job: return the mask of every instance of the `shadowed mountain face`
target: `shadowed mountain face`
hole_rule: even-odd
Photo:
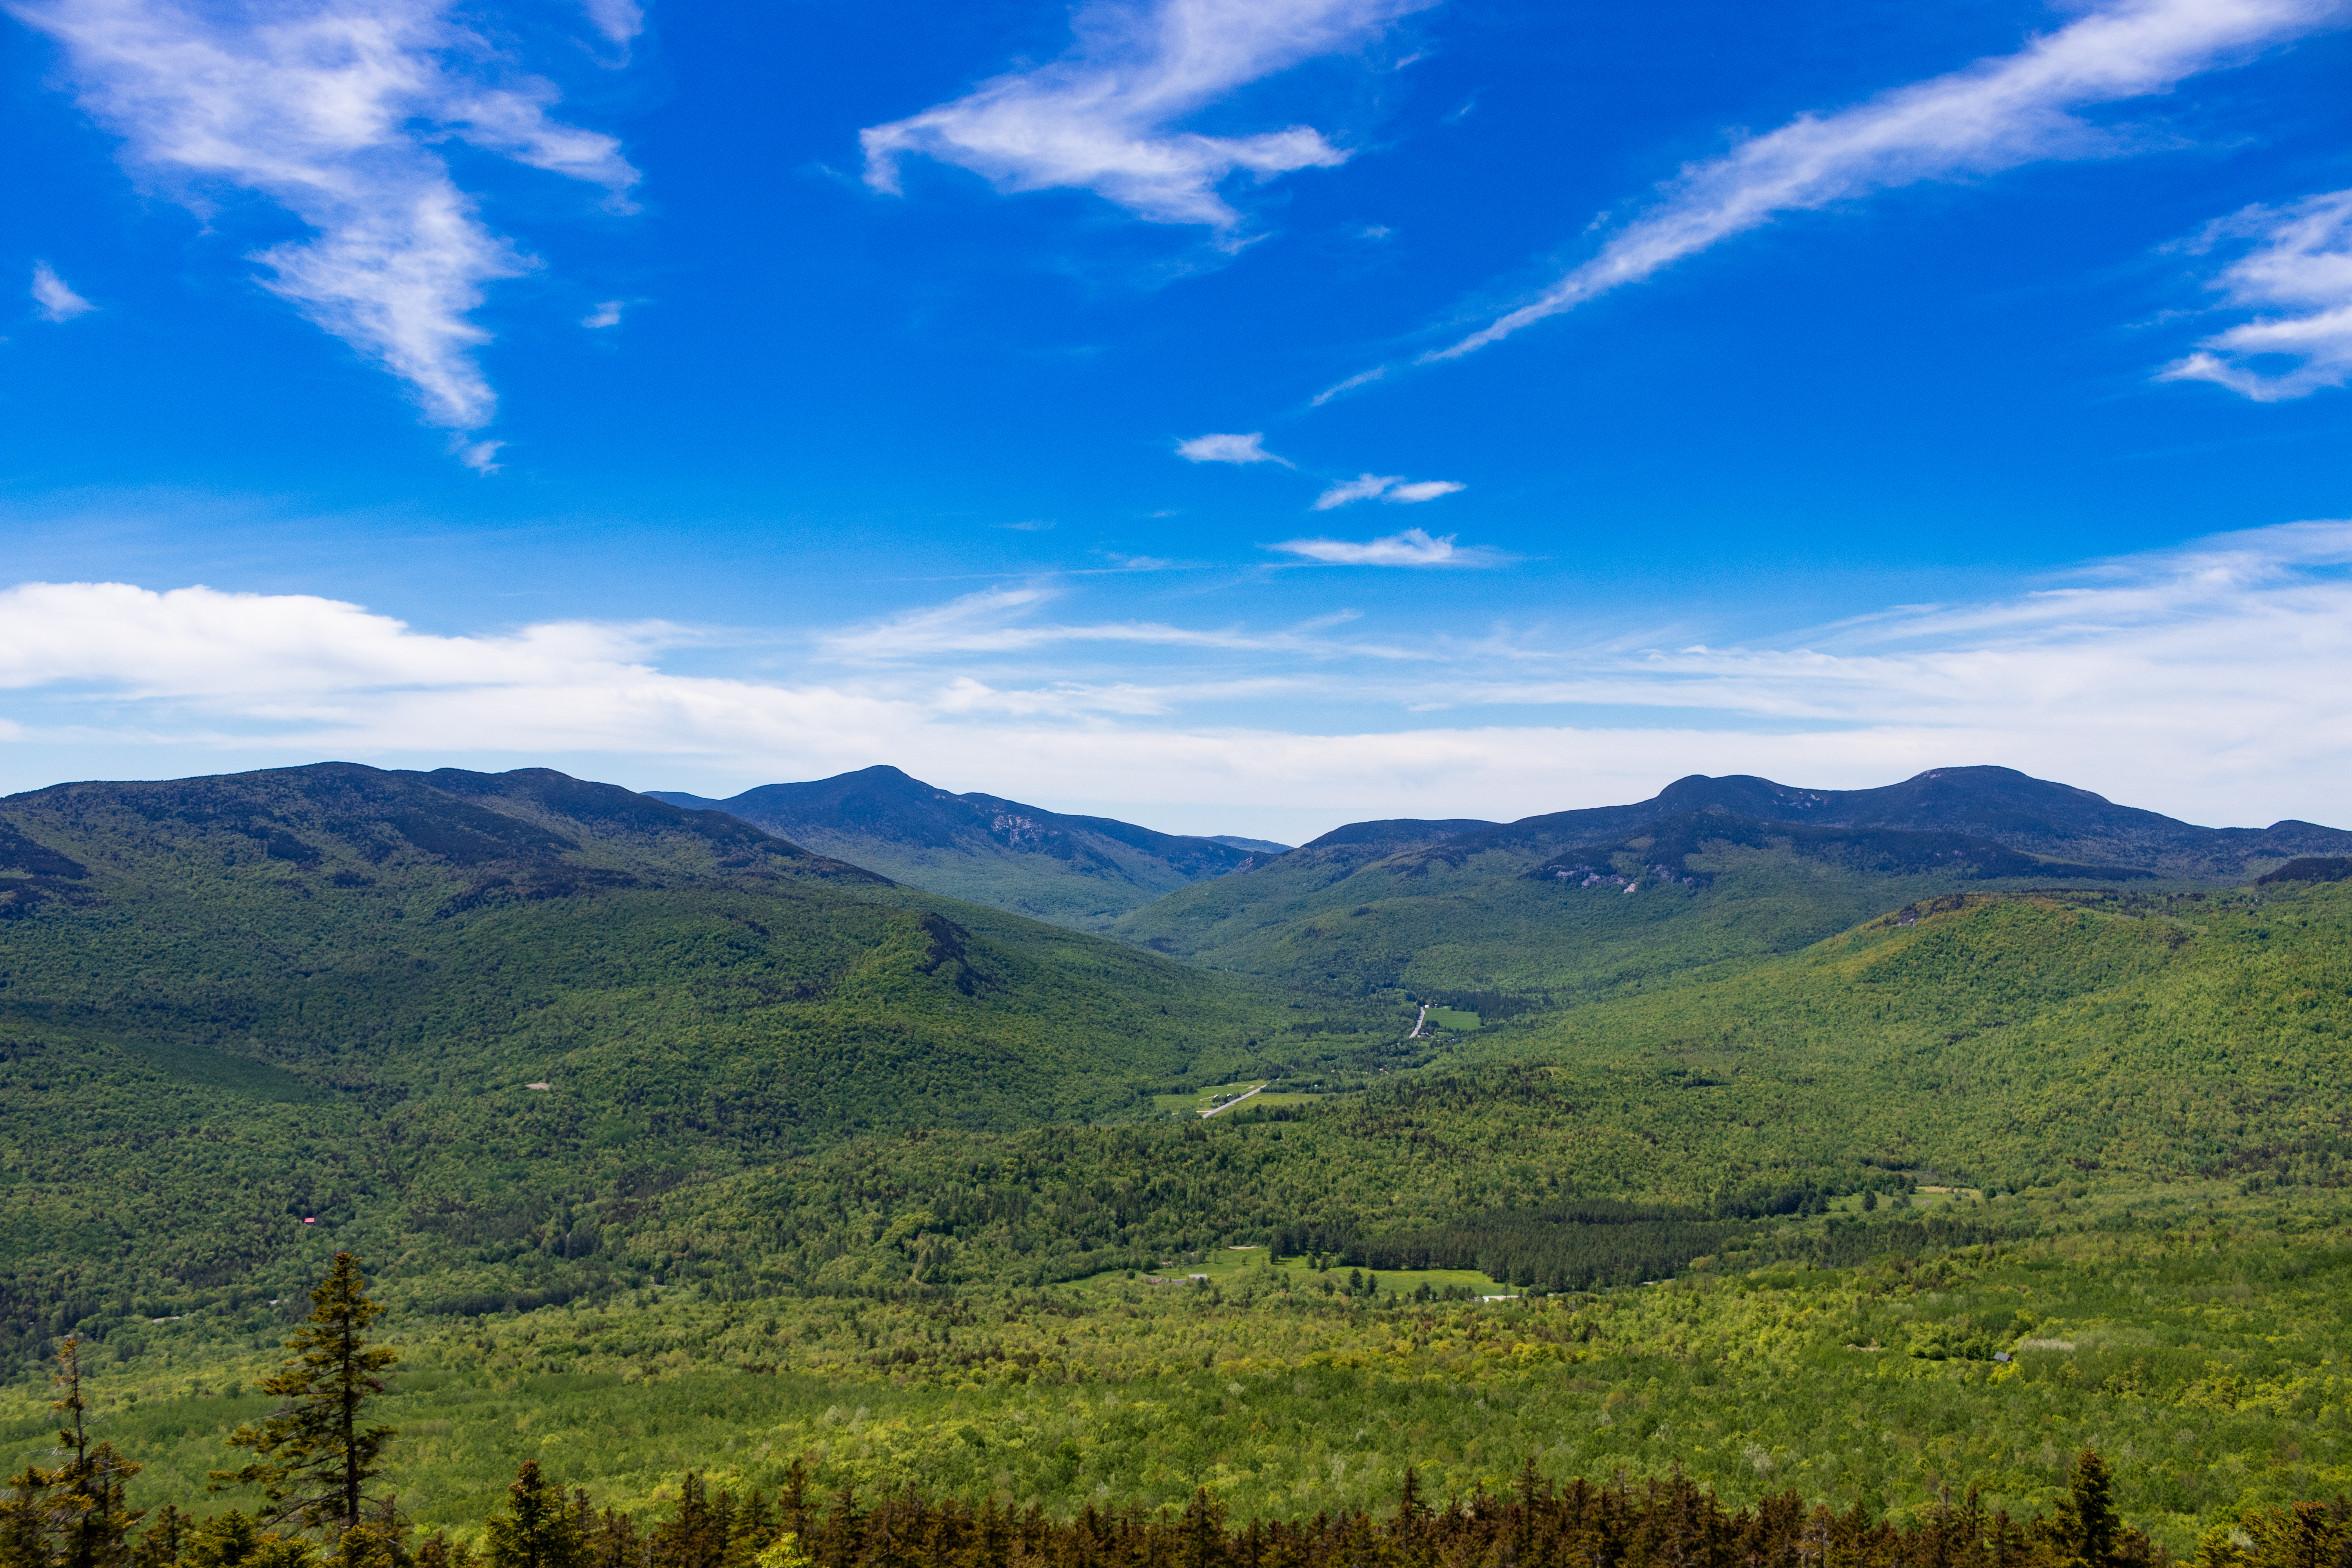
[[[1261,841],[1171,835],[1111,819],[1058,814],[987,795],[947,793],[887,765],[818,781],[762,786],[722,801],[673,792],[649,792],[651,797],[673,805],[724,812],[803,845],[916,887],[1081,929],[1093,929],[1190,883],[1252,868],[1284,847]]]
[[[2160,880],[2235,884],[2286,861],[2352,852],[2352,833],[2290,820],[2262,829],[2200,827],[2001,767],[1937,769],[1898,784],[1861,791],[1811,791],[1749,776],[1682,778],[1645,803],[1548,814],[1502,825],[1465,821],[1379,821],[1347,826],[1235,878],[1183,890],[1120,921],[1117,932],[1171,955],[1362,992],[1400,984],[1433,995],[1550,994],[1621,984],[1738,954],[1789,951],[1908,899],[1974,886],[2067,883],[2115,887]]]

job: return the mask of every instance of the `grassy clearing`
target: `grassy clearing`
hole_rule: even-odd
[[[1316,1271],[1309,1258],[1298,1257],[1270,1258],[1265,1247],[1225,1247],[1207,1251],[1167,1254],[1150,1269],[1107,1271],[1072,1283],[1067,1289],[1088,1293],[1125,1285],[1150,1275],[1182,1280],[1192,1275],[1205,1275],[1210,1284],[1223,1290],[1270,1280],[1282,1289],[1319,1293],[1322,1281],[1330,1279],[1336,1292],[1345,1292],[1349,1268],[1342,1267]],[[1482,1295],[1511,1293],[1514,1289],[1471,1269],[1402,1269],[1376,1273],[1382,1297],[1409,1298],[1423,1283],[1436,1289],[1468,1288]]]
[[[1154,1095],[1152,1104],[1155,1114],[1171,1116],[1202,1115],[1264,1089],[1269,1080],[1253,1079],[1223,1084],[1181,1093]],[[1256,1105],[1265,1097],[1261,1094],[1250,1099],[1250,1105]]]
[[[1426,1020],[1427,1027],[1457,1032],[1466,1032],[1475,1030],[1481,1026],[1481,1016],[1475,1012],[1453,1008],[1433,1006],[1429,1009]]]

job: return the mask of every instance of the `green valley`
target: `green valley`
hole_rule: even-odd
[[[2352,1064],[2352,865],[2318,828],[2184,847],[2147,827],[2015,848],[1985,826],[1795,824],[1705,808],[1601,825],[1372,824],[1178,891],[1122,921],[1123,943],[903,887],[740,822],[544,773],[404,774],[337,764],[173,785],[66,785],[0,805],[0,1104],[6,1106],[4,1441],[37,1447],[49,1347],[83,1335],[106,1436],[149,1466],[142,1495],[192,1509],[310,1284],[345,1250],[371,1269],[405,1369],[390,1474],[417,1523],[473,1533],[523,1461],[652,1518],[693,1468],[729,1487],[903,1489],[1045,1510],[1178,1510],[1202,1489],[1238,1521],[1390,1506],[1408,1465],[1439,1493],[1501,1493],[1530,1459],[1546,1477],[1683,1472],[1736,1507],[1779,1493],[1920,1525],[1949,1486],[2023,1515],[2056,1505],[2079,1448],[2107,1455],[2126,1518],[2183,1555],[2216,1523],[2346,1485],[2352,1336],[2335,1310],[2352,1247],[2344,1079]]]

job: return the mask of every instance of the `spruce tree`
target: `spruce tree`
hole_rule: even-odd
[[[63,1394],[50,1407],[66,1418],[58,1429],[57,1446],[66,1461],[53,1469],[30,1464],[7,1481],[9,1495],[0,1501],[0,1568],[129,1568],[128,1533],[144,1511],[129,1510],[125,1502],[125,1483],[142,1468],[126,1460],[111,1444],[90,1442],[81,1386],[80,1341],[70,1337],[60,1345],[55,1382]]]
[[[55,1486],[55,1473],[27,1462],[22,1472],[7,1479],[8,1495],[0,1500],[0,1568],[54,1568],[55,1559],[51,1544],[51,1494]]]
[[[397,1360],[396,1352],[369,1343],[365,1331],[383,1309],[367,1297],[360,1264],[350,1253],[338,1253],[328,1279],[312,1294],[314,1311],[286,1344],[298,1353],[260,1387],[285,1402],[258,1426],[241,1426],[227,1441],[256,1457],[237,1470],[211,1472],[212,1491],[236,1485],[260,1485],[268,1506],[257,1523],[291,1522],[307,1529],[324,1529],[340,1537],[362,1526],[366,1484],[380,1471],[382,1452],[396,1433],[392,1427],[362,1424],[367,1402],[391,1389],[383,1373]]]
[[[2087,1447],[2079,1455],[2069,1480],[2069,1495],[2062,1510],[2070,1515],[2077,1533],[2079,1554],[2094,1568],[2107,1568],[2116,1561],[2121,1521],[2113,1509],[2113,1474],[2100,1455]]]
[[[316,1568],[316,1548],[304,1539],[262,1532],[256,1522],[234,1509],[224,1514],[208,1518],[184,1536],[177,1556],[167,1561],[181,1568]]]
[[[578,1515],[568,1505],[562,1488],[545,1480],[535,1459],[522,1464],[516,1480],[509,1486],[507,1510],[486,1521],[487,1557],[491,1568],[583,1568],[585,1553]]]
[[[65,1463],[50,1474],[56,1488],[55,1513],[59,1568],[123,1568],[129,1560],[128,1535],[145,1511],[126,1507],[126,1482],[142,1468],[125,1459],[110,1443],[91,1443],[87,1427],[79,1337],[68,1337],[59,1348],[56,1383],[64,1394],[50,1406],[71,1422],[58,1431],[58,1446],[68,1456]]]
[[[181,1561],[185,1545],[197,1525],[194,1518],[168,1503],[156,1511],[154,1519],[139,1536],[132,1551],[132,1568],[172,1568]]]

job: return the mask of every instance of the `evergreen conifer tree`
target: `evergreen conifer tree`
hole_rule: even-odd
[[[128,1533],[144,1511],[129,1510],[125,1501],[126,1480],[142,1468],[125,1459],[111,1444],[90,1442],[81,1386],[80,1341],[70,1337],[58,1349],[59,1370],[54,1379],[63,1394],[50,1407],[66,1418],[58,1432],[58,1448],[66,1456],[64,1464],[50,1469],[30,1463],[8,1480],[9,1495],[0,1501],[0,1568],[130,1568]]]
[[[146,1511],[127,1508],[126,1482],[142,1468],[125,1459],[111,1443],[91,1443],[87,1427],[79,1337],[68,1337],[59,1348],[56,1383],[64,1394],[50,1406],[71,1422],[58,1431],[58,1447],[68,1454],[66,1463],[51,1473],[56,1488],[54,1511],[59,1568],[123,1568],[129,1561],[128,1533]]]
[[[486,1556],[492,1568],[582,1568],[585,1554],[577,1512],[569,1507],[562,1488],[545,1480],[535,1459],[523,1463],[515,1481],[509,1486],[506,1510],[486,1521]]]
[[[197,1521],[168,1502],[156,1511],[153,1519],[138,1537],[132,1551],[132,1568],[172,1568],[178,1563]]]
[[[2085,1449],[2079,1455],[2069,1481],[2069,1495],[2065,1510],[2070,1513],[2078,1533],[2078,1553],[2095,1568],[2107,1568],[2117,1560],[2117,1537],[2123,1526],[2113,1507],[2113,1474],[2102,1457],[2094,1450]]]
[[[54,1568],[55,1559],[51,1545],[51,1494],[55,1486],[55,1473],[28,1462],[21,1472],[7,1479],[8,1495],[0,1500],[0,1568]]]
[[[286,1537],[261,1531],[256,1522],[233,1508],[225,1514],[208,1518],[185,1535],[177,1559],[178,1568],[312,1568],[316,1558],[315,1547],[299,1537]]]
[[[260,1485],[268,1505],[259,1523],[294,1522],[305,1529],[326,1529],[338,1538],[362,1527],[366,1484],[379,1472],[383,1452],[396,1429],[362,1424],[366,1403],[391,1388],[383,1373],[397,1359],[395,1351],[369,1343],[365,1331],[383,1309],[366,1296],[366,1281],[355,1257],[338,1252],[328,1278],[312,1294],[314,1311],[286,1344],[298,1353],[260,1386],[285,1402],[259,1425],[241,1426],[227,1441],[256,1457],[237,1470],[211,1472],[212,1491],[236,1485]]]

